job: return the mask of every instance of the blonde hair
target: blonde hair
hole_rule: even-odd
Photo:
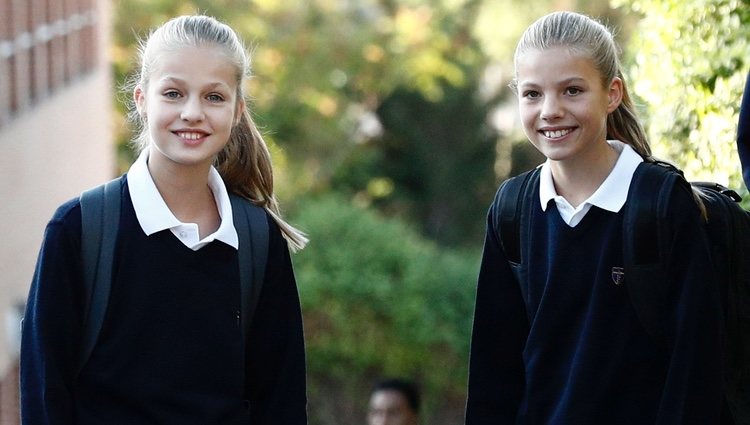
[[[658,162],[652,155],[650,145],[639,119],[625,82],[619,57],[620,51],[611,32],[606,26],[591,18],[577,13],[564,11],[551,13],[540,18],[526,29],[517,46],[514,56],[515,65],[520,56],[531,50],[544,50],[556,47],[566,48],[575,53],[591,59],[601,76],[603,87],[607,87],[616,77],[622,81],[623,96],[619,107],[607,116],[607,138],[616,139],[628,144],[647,162]],[[699,190],[692,188],[692,194],[703,218],[707,220],[707,212]],[[511,85],[515,89],[517,82],[517,75]]]
[[[302,249],[309,241],[304,234],[283,220],[273,189],[274,184],[271,157],[266,144],[246,106],[242,112],[239,122],[233,128],[228,142],[218,155],[214,164],[224,180],[228,191],[245,198],[266,210],[276,222],[293,250]],[[250,59],[242,42],[234,31],[227,25],[212,17],[200,15],[190,15],[173,18],[153,31],[148,37],[139,43],[139,59],[140,69],[125,88],[131,90],[139,85],[145,92],[154,64],[165,49],[176,49],[188,46],[200,46],[211,45],[223,50],[228,60],[236,69],[237,87],[237,99],[244,99],[243,81],[250,76]],[[150,142],[144,117],[140,116],[132,104],[129,118],[140,128],[132,143],[138,152],[144,150]]]
[[[632,146],[644,159],[651,160],[651,150],[644,130],[638,118],[624,80],[619,57],[620,51],[610,30],[598,21],[584,15],[572,12],[554,12],[540,18],[526,29],[517,45],[514,57],[514,64],[525,53],[532,50],[544,50],[557,47],[566,48],[575,53],[591,59],[601,76],[603,86],[607,87],[616,78],[622,79],[623,99],[617,109],[607,116],[607,137],[619,140]],[[517,75],[511,84],[512,88],[516,89]]]

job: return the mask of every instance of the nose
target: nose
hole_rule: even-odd
[[[204,116],[203,109],[199,98],[194,97],[190,97],[184,102],[180,117],[182,120],[192,122],[199,121],[203,120]]]
[[[542,105],[540,116],[543,120],[550,120],[555,119],[561,117],[563,113],[561,104],[556,96],[545,96]]]

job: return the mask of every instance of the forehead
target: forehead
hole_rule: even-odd
[[[408,410],[409,406],[405,396],[401,392],[394,390],[378,390],[372,396],[370,402],[370,406],[372,409],[385,410]]]
[[[153,62],[149,79],[153,82],[176,80],[194,84],[222,84],[234,89],[239,81],[239,74],[234,64],[224,52],[216,46],[207,45],[205,46],[186,46],[161,49]]]
[[[596,68],[594,62],[588,55],[563,47],[553,47],[544,49],[532,49],[519,54],[516,59],[516,75],[519,86],[526,84],[537,84],[564,81],[575,79],[597,81],[601,79],[600,73]]]

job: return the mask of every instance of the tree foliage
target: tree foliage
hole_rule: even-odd
[[[647,123],[654,150],[657,155],[676,161],[691,179],[713,180],[739,187],[741,183],[740,166],[735,144],[738,110],[746,76],[750,66],[750,0],[615,0],[615,5],[623,5],[642,16],[631,42],[627,46],[629,62],[629,80],[635,93],[645,104],[643,117]]]
[[[389,375],[409,376],[421,383],[427,402],[425,419],[448,407],[460,411],[464,401],[469,340],[478,257],[478,252],[457,253],[439,249],[436,245],[423,239],[405,224],[385,219],[338,196],[326,196],[321,199],[307,199],[294,218],[311,236],[312,244],[294,258],[305,318],[306,343],[311,391],[311,414],[318,423],[354,423],[364,417],[364,408],[370,386],[376,378]],[[348,420],[330,418],[336,414],[332,404],[360,406]]]
[[[118,47],[115,56],[119,80],[131,70],[135,35],[145,36],[148,30],[177,14],[201,12],[213,15],[233,26],[249,44],[254,60],[254,78],[247,90],[254,98],[253,107],[261,122],[268,124],[269,140],[283,148],[290,157],[302,164],[297,182],[302,189],[326,185],[340,158],[362,137],[361,119],[373,112],[384,98],[398,86],[414,88],[433,101],[442,97],[441,80],[460,85],[465,79],[464,71],[457,64],[475,61],[477,54],[463,47],[468,41],[460,16],[472,14],[472,2],[459,0],[436,2],[431,6],[421,2],[364,0],[349,2],[318,0],[308,2],[259,0],[189,1],[162,0],[158,1],[128,0],[118,2],[115,39]]]
[[[495,185],[492,163],[495,137],[487,126],[482,127],[483,116],[468,118],[478,126],[463,134],[453,150],[438,149],[438,140],[412,140],[401,137],[409,148],[422,143],[430,156],[457,168],[466,155],[452,155],[460,149],[477,150],[482,161],[471,164],[465,178],[455,184],[441,184],[439,192],[431,187],[433,162],[426,158],[408,164],[400,157],[390,157],[391,169],[423,166],[413,174],[424,177],[424,189],[409,188],[415,202],[408,202],[394,178],[377,171],[379,163],[368,163],[368,153],[381,148],[369,145],[390,128],[380,119],[390,111],[386,108],[407,92],[424,111],[424,121],[432,120],[447,128],[466,128],[463,113],[445,113],[446,93],[453,93],[452,110],[482,113],[488,109],[488,100],[479,96],[480,75],[486,59],[474,34],[478,14],[486,9],[486,2],[474,0],[409,1],[363,0],[348,2],[317,0],[306,2],[250,0],[214,1],[124,0],[117,5],[115,57],[118,83],[132,72],[136,35],[143,37],[153,27],[174,15],[201,11],[228,22],[248,43],[252,52],[254,76],[246,90],[253,97],[251,107],[272,149],[282,198],[294,198],[298,194],[347,188],[349,195],[382,208],[384,212],[403,213],[415,220],[442,224],[423,227],[430,236],[445,242],[475,242],[480,231],[483,213],[491,193],[473,186]],[[335,176],[359,174],[358,186],[348,183],[333,188]],[[450,218],[460,218],[448,226],[443,223]],[[130,138],[124,131],[121,146]],[[123,165],[131,162],[126,150]],[[441,199],[452,199],[454,203],[437,202]]]
[[[617,38],[626,49],[629,82],[641,103],[657,152],[680,163],[693,179],[710,172],[712,180],[739,182],[733,140],[737,108],[748,61],[748,0],[610,0],[621,8],[612,10],[607,0],[309,0],[121,0],[115,3],[115,44],[112,49],[118,85],[132,70],[136,37],[177,14],[203,12],[227,22],[247,41],[253,58],[253,78],[247,86],[251,108],[271,147],[279,194],[293,222],[311,234],[311,246],[294,257],[306,327],[312,424],[361,423],[370,383],[381,375],[406,375],[419,379],[425,392],[428,424],[460,422],[464,396],[474,290],[485,211],[499,180],[540,161],[517,127],[516,117],[505,129],[496,125],[497,109],[506,107],[515,118],[515,99],[506,87],[513,73],[512,54],[521,31],[534,19],[554,9],[578,10],[599,18],[620,31]],[[452,422],[448,411],[459,416]],[[633,28],[635,14],[641,21]]]

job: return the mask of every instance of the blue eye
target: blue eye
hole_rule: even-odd
[[[180,97],[180,93],[174,90],[168,90],[163,93],[163,96],[169,99],[176,99]]]
[[[208,100],[211,102],[220,102],[224,101],[224,97],[220,95],[216,94],[211,94],[207,96],[207,100]]]
[[[522,97],[532,99],[540,97],[541,95],[538,91],[532,90],[527,90],[529,91],[525,91],[522,93]]]

